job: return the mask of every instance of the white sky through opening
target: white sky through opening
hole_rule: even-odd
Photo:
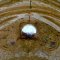
[[[36,28],[32,25],[30,24],[25,25],[22,29],[22,32],[29,34],[34,34],[37,32]]]

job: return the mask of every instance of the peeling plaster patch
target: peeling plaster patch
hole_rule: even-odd
[[[48,55],[45,53],[41,51],[37,51],[35,54],[35,56],[42,57],[43,58],[47,58],[48,60]]]
[[[60,0],[58,0],[56,1],[60,2]]]
[[[21,51],[23,52],[19,52],[15,53],[15,57],[27,56],[25,55],[28,53]]]

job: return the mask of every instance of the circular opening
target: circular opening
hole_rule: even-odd
[[[30,24],[25,25],[22,29],[22,31],[26,37],[30,37],[30,38],[35,35],[37,31],[36,28],[32,25]]]

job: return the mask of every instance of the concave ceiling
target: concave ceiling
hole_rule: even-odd
[[[60,1],[58,0],[1,0],[0,3],[0,54],[1,52],[0,59],[3,60],[26,60],[30,59],[31,60],[55,60],[55,59],[60,60],[60,46],[59,48],[60,44]],[[36,36],[32,39],[24,39],[20,37],[22,37],[21,32],[23,26],[27,24],[31,24],[33,25],[37,28],[37,32]]]

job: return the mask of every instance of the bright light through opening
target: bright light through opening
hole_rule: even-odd
[[[35,27],[33,25],[29,24],[25,25],[22,29],[22,32],[28,34],[32,35],[35,34],[37,33],[35,32],[37,32]]]

